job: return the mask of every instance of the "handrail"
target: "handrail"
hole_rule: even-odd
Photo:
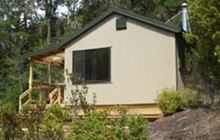
[[[33,84],[39,84],[46,85],[59,86],[65,86],[65,83],[63,82],[59,82],[48,84],[50,83],[40,80],[33,80]]]
[[[28,95],[30,95],[30,94],[32,91],[32,89],[30,88],[27,90],[21,94],[20,93],[19,100],[19,113],[21,111],[22,107],[27,105],[30,101],[30,96],[29,99],[27,99],[23,104],[22,99]]]
[[[49,94],[49,104],[57,104],[55,103],[60,104],[61,102],[61,89],[59,86],[57,87],[50,93]]]
[[[58,92],[58,88],[56,88],[49,94],[49,98],[51,98]]]
[[[32,100],[28,100],[24,103],[23,103],[22,107],[28,105],[31,101]]]
[[[31,97],[32,88],[30,88],[28,89],[19,96],[19,113],[21,113],[22,108],[27,105],[31,103],[33,101]],[[61,104],[62,100],[61,102],[62,98],[61,100],[61,86],[57,86],[57,87],[53,89],[53,91],[49,93],[48,98],[49,98],[49,102],[50,106],[52,104]],[[28,99],[25,99],[28,96],[29,96]],[[24,102],[24,98],[25,100]]]
[[[31,88],[27,90],[21,94],[20,94],[19,98],[23,98],[30,93],[32,89]]]

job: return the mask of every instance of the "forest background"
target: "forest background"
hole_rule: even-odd
[[[3,96],[12,96],[16,97],[25,90],[27,89],[28,77],[27,61],[23,60],[22,56],[26,54],[49,46],[57,43],[69,35],[75,32],[92,20],[113,6],[117,6],[145,16],[165,22],[176,14],[181,11],[181,3],[185,2],[182,0],[0,0],[0,92],[1,98],[6,98]],[[211,90],[219,89],[220,85],[220,11],[220,2],[217,0],[203,1],[205,0],[189,0],[189,13],[192,32],[184,35],[189,47],[188,46],[186,61],[187,66],[186,68],[187,72],[193,72],[192,67],[196,66],[196,71],[205,82]],[[35,77],[43,78],[43,67],[38,67],[35,71]],[[61,13],[60,8],[65,6],[66,12]],[[179,21],[175,26],[180,26]],[[41,14],[38,13],[40,9]],[[18,101],[14,98],[12,99],[16,101]]]

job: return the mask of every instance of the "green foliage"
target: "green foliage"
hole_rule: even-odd
[[[88,91],[88,87],[84,84],[82,84],[80,88],[78,85],[75,85],[75,89],[70,92],[72,92],[72,96],[70,100],[72,107],[73,105],[73,110],[75,114],[76,116],[77,114],[77,110],[82,109],[85,114],[94,108],[95,99],[94,98],[94,103],[90,104],[91,103],[88,103],[87,99]]]
[[[4,140],[4,133],[2,128],[0,128],[0,140]]]
[[[78,111],[81,109],[83,110],[84,114],[85,114],[91,110],[95,109],[94,108],[94,105],[96,101],[95,93],[93,97],[93,101],[94,102],[90,103],[87,101],[88,89],[87,85],[82,81],[81,84],[76,83],[74,84],[74,88],[75,89],[71,90],[72,96],[70,99],[70,101],[73,111],[74,115],[76,116],[78,115]],[[66,73],[68,77],[67,76],[68,83],[69,81],[72,85],[73,84],[76,78],[79,78],[72,73],[69,73],[67,69],[66,72]]]
[[[162,111],[165,115],[169,115],[174,113],[178,111],[180,109],[181,105],[181,95],[180,91],[177,91],[173,89],[165,89],[158,95],[157,100],[158,102]]]
[[[68,117],[69,119],[69,112],[59,105],[55,104],[47,108],[44,107],[46,106],[39,102],[34,105],[30,105],[25,108],[22,110],[22,114],[20,114],[20,116],[22,119],[23,126],[27,128],[28,130],[25,138],[27,139],[31,139],[35,140],[42,139],[56,140],[63,139],[64,135],[63,134],[63,130],[64,122]]]
[[[181,107],[192,107],[190,108],[198,107],[199,105],[199,99],[198,92],[191,89],[186,89],[182,91],[181,92]]]
[[[60,105],[55,104],[53,105],[52,105],[45,110],[43,119],[41,123],[41,127],[45,134],[45,137],[48,139],[54,140],[58,140],[63,138],[63,130],[64,122],[68,117],[69,119],[69,113],[63,109]]]
[[[148,134],[148,124],[146,120],[147,119],[145,119],[141,116],[138,116],[134,117],[128,117],[127,123],[128,129],[128,139],[131,140],[147,140],[149,135]]]
[[[121,8],[127,9],[131,11],[145,16],[149,16],[155,19],[161,20],[163,21],[167,20],[177,13],[183,0],[151,0],[153,1],[147,0],[104,0],[100,1],[94,0],[81,0],[79,11],[80,22],[84,25],[88,23],[90,21],[101,14],[106,11],[113,6],[117,6]],[[97,10],[92,10],[95,9]]]
[[[19,87],[15,85],[15,86],[8,87],[5,92],[2,96],[1,99],[1,101],[6,102],[13,103],[11,104],[12,106],[11,108],[13,112],[16,112],[18,108],[18,99],[20,92],[20,91]]]
[[[216,49],[215,47],[215,51],[214,55],[218,57],[218,61],[220,64],[220,45],[217,45]]]
[[[147,140],[148,138],[148,124],[147,120],[143,118],[143,117],[139,115],[135,116],[129,116],[129,114],[127,114],[127,111],[125,107],[119,106],[118,105],[117,110],[119,114],[119,119],[112,120],[112,126],[115,133],[116,137],[117,140],[128,140],[126,139],[133,140]]]
[[[197,92],[190,89],[186,89],[179,91],[174,90],[176,89],[165,89],[158,95],[157,100],[158,104],[159,103],[161,109],[164,114],[165,115],[169,115],[173,114],[182,109],[190,107],[192,108],[200,106],[199,105],[199,97]]]
[[[117,119],[112,119],[108,118],[108,114],[104,112],[100,112],[93,110],[89,112],[84,116],[75,121],[72,125],[71,133],[70,134],[67,139],[75,140],[79,139],[84,140],[110,140],[108,139],[115,140],[146,140],[148,139],[147,120],[140,116],[129,116],[126,114],[126,110],[123,108],[118,108],[119,114],[119,118]]]
[[[114,140],[115,138],[113,131],[111,128],[110,124],[110,120],[108,119],[106,114],[103,112],[91,111],[86,114],[86,115],[79,119],[74,122],[72,126],[72,130],[70,135],[68,138],[68,139],[73,140],[79,140],[77,139],[84,140],[107,140],[109,139]]]
[[[165,21],[169,19],[178,13],[180,9],[181,5],[181,3],[184,1],[182,0],[156,0],[158,1],[153,1],[155,4],[155,8],[154,6],[153,13],[151,10],[151,17],[152,17],[165,22]],[[179,26],[179,21],[173,26]]]
[[[192,31],[192,33],[189,33],[185,35],[187,42],[193,45],[195,49],[194,54],[193,54],[196,60],[196,62],[198,66],[198,71],[202,76],[204,80],[208,81],[208,83],[212,84],[218,87],[220,87],[220,70],[219,72],[220,66],[220,54],[219,48],[220,44],[220,32],[219,34],[220,28],[220,13],[219,9],[220,5],[219,0],[211,0],[207,1],[201,0],[189,0],[189,13]]]
[[[14,106],[12,102],[8,102],[2,101],[0,103],[0,119],[2,126],[1,125],[2,131],[2,133],[5,140],[13,139],[17,139],[22,138],[24,134],[23,133],[21,129],[19,119],[16,113],[16,108],[15,110]]]
[[[11,88],[7,88],[4,95],[3,95],[1,100],[0,103],[0,120],[2,127],[1,125],[2,130],[2,134],[5,140],[6,139],[10,139],[21,138],[23,137],[23,133],[21,129],[19,116],[17,115],[18,101],[19,91],[20,93],[19,87],[9,87]]]
[[[34,104],[27,105],[27,106],[23,108],[22,113],[21,115],[20,113],[20,117],[22,118],[23,125],[27,128],[29,133],[28,133],[26,137],[31,139],[36,140],[40,139],[40,125],[42,121],[44,114],[45,105],[39,102],[37,102],[33,105]]]

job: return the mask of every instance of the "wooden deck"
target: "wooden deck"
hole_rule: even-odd
[[[119,117],[119,113],[117,111],[117,106],[121,106],[127,109],[127,114],[133,116],[141,115],[145,118],[149,119],[150,120],[154,120],[159,118],[163,116],[163,114],[158,104],[154,103],[150,104],[132,104],[114,105],[95,105],[96,110],[101,111],[106,111],[109,115],[110,118],[117,118]],[[78,115],[82,116],[83,115],[84,115],[82,108],[78,111]],[[71,106],[66,106],[66,108],[71,109]]]

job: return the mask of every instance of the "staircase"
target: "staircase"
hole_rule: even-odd
[[[29,89],[22,93],[19,97],[19,113],[20,113],[23,107],[28,105],[31,101],[32,99],[31,98],[32,88],[29,88]],[[26,101],[25,99],[26,97]]]
[[[28,105],[32,105],[32,107],[36,106],[36,105],[38,101],[36,100],[32,100],[32,90],[33,92],[32,88],[30,88],[27,90],[21,94],[20,93],[19,100],[19,113],[21,113],[21,111],[24,107]],[[62,93],[62,88],[59,86],[55,87],[48,95],[47,104],[47,106],[49,106],[53,104],[62,104],[62,96],[61,91]],[[41,96],[40,94],[40,99],[39,99],[41,102]]]

